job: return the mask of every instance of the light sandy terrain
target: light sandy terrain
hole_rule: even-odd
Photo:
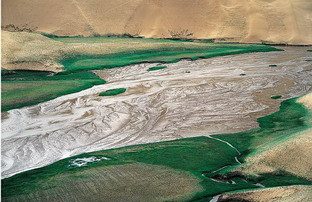
[[[43,186],[40,191],[14,197],[2,198],[3,201],[36,201],[40,202],[45,201],[53,202],[66,201],[74,201],[78,202],[93,201],[141,201],[182,201],[190,199],[193,195],[192,193],[196,193],[203,190],[199,183],[198,179],[188,173],[161,166],[135,163],[137,164],[132,164],[111,166],[92,168],[83,171],[57,175],[57,176],[49,180],[44,181],[40,184]],[[48,189],[43,189],[48,186]]]
[[[306,0],[191,0],[174,0],[169,1],[163,0],[69,0],[33,0],[29,1],[19,0],[2,0],[2,26],[15,25],[8,30],[23,28],[60,35],[86,35],[122,34],[127,33],[149,37],[183,37],[206,38],[224,38],[229,41],[248,42],[259,42],[264,41],[276,43],[301,44],[312,44],[312,0]]]
[[[168,68],[158,71],[149,72],[146,70],[156,64],[143,64],[95,72],[107,80],[107,84],[97,86],[74,94],[66,95],[38,105],[9,111],[2,121],[2,177],[7,177],[16,173],[46,165],[60,159],[85,152],[137,144],[219,133],[235,132],[257,127],[256,118],[277,110],[281,100],[272,100],[270,95],[283,95],[283,99],[304,94],[311,90],[312,72],[312,64],[306,60],[310,57],[311,53],[306,51],[309,47],[285,47],[286,51],[281,52],[259,53],[230,56],[193,61],[183,61],[173,64],[167,64]],[[124,87],[128,90],[123,94],[111,97],[101,97],[97,94],[109,89]],[[275,63],[278,67],[268,67]]]
[[[274,202],[295,202],[312,201],[312,186],[287,186],[289,187],[284,187],[272,188],[254,191],[244,192],[245,193],[231,194],[221,196],[218,201],[222,202],[223,201],[230,201],[230,199],[243,199],[252,202],[269,202],[267,201]]]
[[[56,62],[57,58],[61,57],[62,50],[66,48],[64,43],[59,42],[55,41],[41,35],[33,33],[21,32],[13,32],[1,31],[1,68],[10,69],[19,69],[46,70],[53,71],[57,72],[62,70],[61,65]]]
[[[312,110],[312,93],[311,93],[309,94],[308,94],[298,99],[298,103],[299,102],[303,104],[308,108]]]

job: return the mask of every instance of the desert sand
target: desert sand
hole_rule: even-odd
[[[25,30],[43,32],[59,35],[82,35],[86,36],[93,35],[118,34],[131,33],[129,34],[150,37],[180,37],[203,38],[215,38],[238,42],[263,42],[297,44],[312,44],[312,0],[306,0],[212,0],[176,0],[172,1],[158,0],[87,0],[57,0],[53,1],[45,0],[33,0],[29,1],[17,0],[2,0],[2,25],[5,30]]]
[[[303,104],[304,105],[308,108],[312,110],[312,93],[311,93],[309,94],[308,94],[298,99],[298,102]]]

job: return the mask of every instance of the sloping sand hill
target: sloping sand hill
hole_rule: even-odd
[[[27,28],[32,30],[60,35],[103,35],[111,33],[116,34],[128,33],[148,37],[181,37],[204,38],[217,38],[230,41],[247,42],[259,42],[264,41],[277,43],[300,44],[312,44],[312,0],[306,0],[191,0],[176,0],[172,1],[158,0],[87,0],[56,0],[52,1],[44,0],[33,0],[29,1],[17,0],[2,0],[2,26],[6,29],[16,29]]]

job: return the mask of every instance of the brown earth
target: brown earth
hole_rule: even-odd
[[[312,44],[312,0],[250,0],[246,1],[238,0],[177,0],[173,1],[157,0],[88,0],[57,0],[53,1],[43,0],[33,0],[29,1],[17,0],[2,0],[2,29],[22,31],[20,30],[45,32],[60,35],[82,35],[87,36],[91,35],[122,34],[127,33],[149,37],[181,37],[204,38],[216,38],[230,41],[245,42],[259,42],[263,41],[277,43],[300,44]]]

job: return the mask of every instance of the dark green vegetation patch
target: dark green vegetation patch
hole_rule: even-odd
[[[118,88],[114,89],[111,89],[100,93],[99,96],[112,96],[120,94],[126,92],[126,88]]]
[[[62,182],[62,176],[71,177],[71,179],[79,178],[79,173],[88,171],[88,169],[116,165],[134,163],[138,162],[147,164],[167,166],[179,170],[187,171],[192,174],[200,180],[204,191],[195,195],[194,200],[203,201],[208,201],[214,196],[225,192],[237,190],[259,188],[259,183],[267,187],[271,187],[291,185],[312,185],[311,181],[283,172],[265,173],[257,177],[253,176],[245,176],[237,172],[232,172],[233,168],[239,165],[235,157],[243,162],[247,155],[269,145],[281,141],[290,137],[297,132],[311,127],[308,120],[312,117],[309,112],[303,105],[296,103],[295,99],[291,99],[281,103],[280,111],[258,119],[260,127],[249,131],[232,134],[218,135],[211,137],[201,137],[182,139],[172,141],[126,147],[83,154],[62,160],[45,167],[25,172],[6,179],[2,180],[2,198],[8,199],[23,195],[30,196],[37,191],[42,190],[48,190]],[[75,167],[69,166],[73,159],[86,157],[108,158],[111,160],[95,162],[84,167]],[[224,142],[219,140],[227,141],[240,151],[239,152]],[[84,180],[86,182],[94,180],[86,177]]]
[[[272,98],[270,99],[279,99],[283,97],[280,95],[274,95],[270,97]]]
[[[106,82],[101,79],[94,74],[90,72],[84,71],[72,73],[57,73],[38,71],[23,71],[19,70],[17,71],[1,70],[2,98],[1,97],[2,104],[2,111],[6,111],[12,109],[36,104],[53,99],[59,96],[76,92],[89,88],[95,85],[103,84]]]
[[[163,65],[163,66],[158,65],[160,66],[157,66],[151,67],[146,71],[154,71],[164,69],[168,67]]]

